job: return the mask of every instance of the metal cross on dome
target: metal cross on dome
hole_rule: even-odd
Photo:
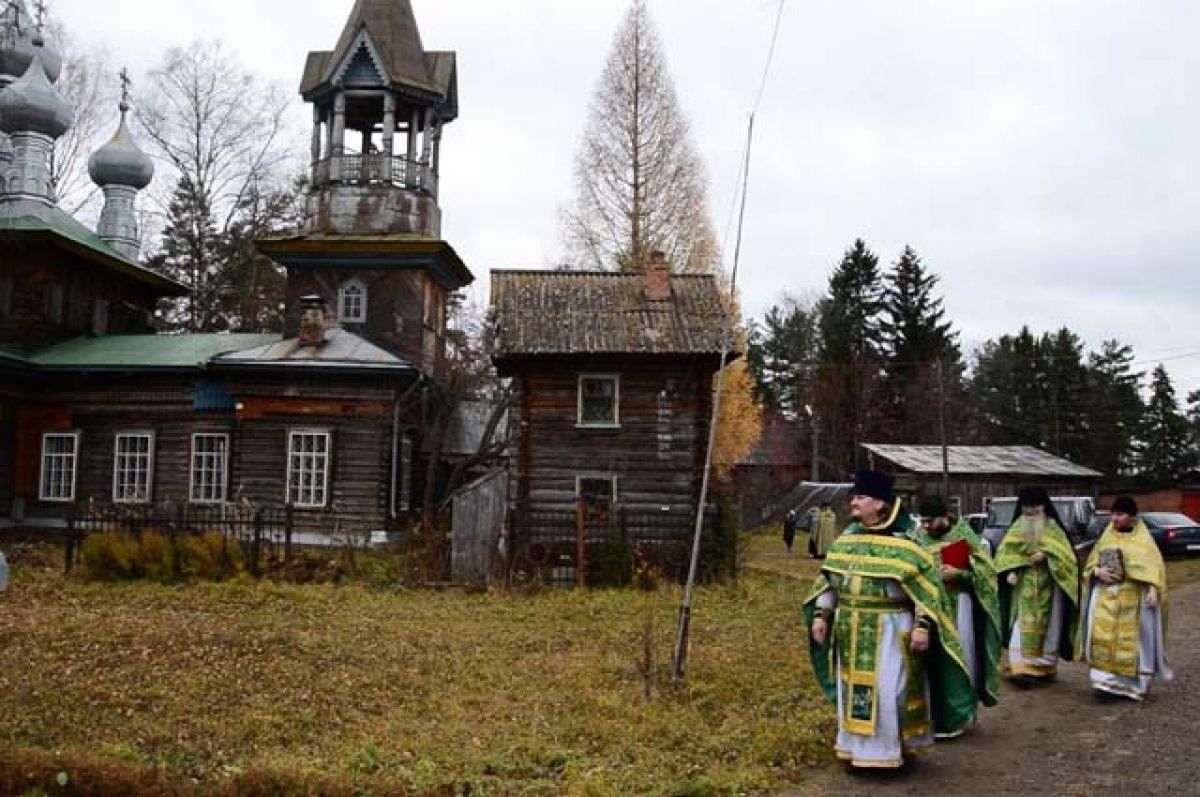
[[[128,104],[129,96],[129,88],[132,82],[127,69],[123,67],[119,74],[119,79],[122,86],[122,93],[121,100],[122,104]]]
[[[34,4],[35,14],[35,25],[38,30],[42,29],[44,25],[45,16],[48,8],[45,0],[37,0]]]

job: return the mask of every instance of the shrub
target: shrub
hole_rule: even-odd
[[[124,533],[114,531],[90,535],[83,542],[83,559],[88,577],[93,580],[108,581],[118,581],[137,577],[138,542]]]
[[[588,564],[589,581],[595,585],[608,586],[626,586],[632,581],[634,572],[634,546],[622,530],[615,530],[588,551],[591,558]]]

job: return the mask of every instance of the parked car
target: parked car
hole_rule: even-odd
[[[1176,554],[1181,555],[1200,554],[1200,523],[1184,514],[1171,512],[1145,512],[1138,515],[1146,524],[1157,545],[1164,556]]]
[[[975,513],[966,515],[963,518],[974,531],[978,535],[982,535],[986,525],[987,513]]]
[[[1086,496],[1052,496],[1051,498],[1056,510],[1064,525],[1064,530],[1072,543],[1077,547],[1087,544],[1087,530],[1096,512],[1093,498]],[[997,550],[1004,535],[1015,519],[1017,497],[997,497],[990,500],[983,536],[993,551]]]

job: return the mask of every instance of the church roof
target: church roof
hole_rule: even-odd
[[[323,343],[319,346],[302,346],[298,338],[274,339],[257,347],[228,352],[213,359],[213,365],[219,367],[233,366],[275,369],[279,368],[308,370],[315,368],[331,369],[408,371],[416,369],[411,363],[352,333],[340,328],[332,328],[325,331]]]
[[[147,334],[113,335],[77,338],[37,351],[26,357],[27,361],[38,367],[58,369],[113,370],[152,368],[194,368],[201,367],[220,354],[259,346],[280,340],[278,334]]]
[[[326,87],[339,66],[354,56],[360,41],[360,33],[366,32],[388,80],[395,86],[419,91],[444,100],[452,95],[454,72],[454,54],[441,52],[426,53],[409,0],[357,0],[333,51],[309,52],[300,91],[308,100],[310,93]]]
[[[714,275],[671,274],[671,297],[665,301],[648,301],[644,291],[644,275],[638,273],[573,271],[495,270],[491,271],[491,303],[496,325],[495,360],[532,356],[594,354],[720,354],[728,317]]]
[[[123,274],[151,286],[164,296],[183,296],[189,291],[186,286],[156,271],[129,260],[87,228],[57,206],[29,200],[0,201],[0,246],[30,240],[43,240],[48,241],[95,264]]]

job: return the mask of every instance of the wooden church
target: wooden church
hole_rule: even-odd
[[[70,125],[71,107],[54,85],[61,63],[17,2],[4,12],[0,51],[0,528],[52,528],[98,505],[128,509],[165,504],[180,507],[244,505],[285,507],[299,530],[373,533],[397,530],[409,522],[422,494],[424,405],[444,372],[448,299],[474,277],[440,233],[438,182],[443,129],[458,114],[455,54],[425,51],[408,0],[358,0],[333,50],[309,53],[300,92],[313,109],[312,172],[304,227],[294,235],[259,241],[260,250],[287,270],[286,325],[280,334],[153,334],[153,311],[160,298],[185,295],[186,287],[140,264],[135,201],[154,171],[126,124],[127,101],[122,102],[114,136],[89,161],[91,177],[104,191],[105,206],[97,230],[87,229],[56,205],[50,178],[50,149]]]

